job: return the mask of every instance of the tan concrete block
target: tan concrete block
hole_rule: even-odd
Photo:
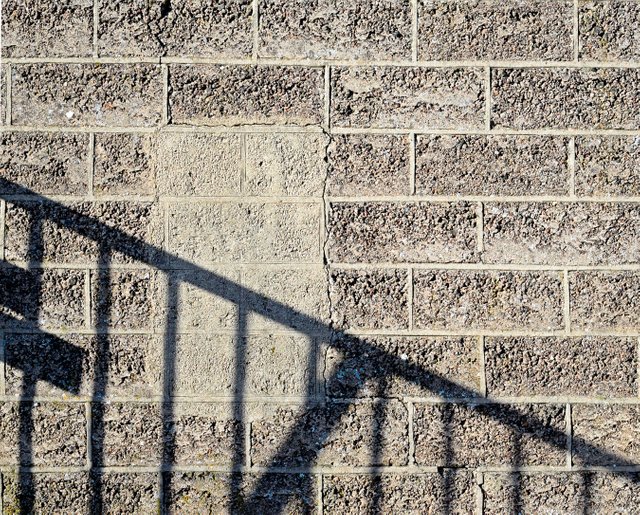
[[[376,476],[362,474],[328,475],[323,477],[324,514],[346,514],[353,515],[372,512],[391,513],[420,513],[427,509],[437,513],[473,513],[475,508],[475,486],[470,472],[446,470],[441,472],[433,472],[421,474],[394,474],[386,473]]]
[[[558,329],[563,326],[562,309],[562,272],[435,270],[415,270],[414,275],[414,293],[413,304],[415,326],[422,329],[449,329],[522,330],[545,330]]]
[[[86,464],[86,429],[85,406],[81,404],[72,404],[44,402],[31,403],[1,402],[0,407],[0,465],[26,465],[51,467],[58,466],[82,466]],[[25,431],[20,420],[30,420],[31,427]],[[25,442],[30,440],[29,444],[20,446],[20,442]]]
[[[594,61],[636,61],[640,56],[640,37],[638,31],[640,27],[640,6],[634,1],[623,0],[609,1],[595,1],[581,2],[579,8],[580,59]]]
[[[284,133],[286,134],[250,134],[246,136],[246,149],[247,157],[244,187],[244,194],[255,196],[301,196],[322,197],[327,170],[326,157],[326,148],[328,144],[328,137],[323,134]]]
[[[274,203],[250,202],[234,203],[230,202],[214,203],[195,202],[188,204],[173,204],[169,206],[169,251],[181,258],[198,263],[233,262],[256,263],[317,263],[321,262],[320,241],[321,206],[318,202]]]
[[[331,76],[331,126],[342,127],[373,128],[439,129],[474,129],[483,128],[485,96],[481,69],[472,68],[461,69],[449,68],[382,67],[334,67]]]
[[[88,154],[89,136],[84,134],[33,132],[5,132],[0,135],[0,192],[8,194],[29,194],[25,189],[32,190],[37,194],[46,195],[86,195],[88,191],[89,170]]]
[[[486,203],[484,207],[484,245],[483,260],[488,262],[535,264],[602,265],[635,264],[640,260],[640,243],[637,236],[640,232],[640,207],[634,203],[520,202]]]
[[[166,3],[160,0],[154,0],[147,2],[122,2],[115,0],[100,0],[98,4],[100,15],[97,31],[99,55],[104,56],[159,56],[237,58],[250,56],[252,48],[252,9],[251,0],[226,0],[211,2],[198,0],[192,1]]]
[[[376,404],[370,402],[343,404],[332,403],[308,408],[294,408],[274,405],[266,407],[263,417],[253,421],[251,434],[252,442],[251,451],[252,463],[259,466],[303,466],[313,463],[326,466],[356,466],[387,465],[402,466],[408,463],[408,417],[406,407],[398,401],[384,401]]]
[[[163,97],[160,65],[144,64],[38,64],[12,65],[12,122],[18,125],[73,126],[122,126],[145,127],[157,125],[161,119]]]
[[[585,137],[576,137],[575,146],[576,150],[576,165],[575,178],[576,194],[584,196],[640,196],[640,175],[637,171],[640,167],[640,140],[633,136],[609,137]]]
[[[19,201],[8,203],[5,218],[5,254],[7,260],[22,262],[35,260],[53,264],[85,264],[94,266],[108,258],[111,263],[134,263],[137,259],[146,262],[153,260],[157,255],[163,239],[162,213],[157,204],[151,202],[97,201],[61,203],[43,203],[34,198],[34,201]],[[31,237],[35,227],[39,228],[39,242]],[[105,256],[103,245],[109,246],[109,256]]]
[[[605,396],[630,397],[638,394],[637,368],[638,364],[637,350],[638,344],[637,338],[597,337],[567,338],[540,337],[485,338],[485,364],[488,396]]]
[[[640,459],[640,447],[638,436],[640,429],[640,407],[635,405],[576,404],[572,406],[572,426],[573,430],[572,451],[574,463],[581,465],[599,465],[606,466],[635,463]]]
[[[637,129],[640,125],[640,70],[627,68],[528,68],[504,69],[498,68],[491,71],[492,105],[491,119],[493,128],[532,129]]]
[[[329,298],[327,294],[327,275],[325,269],[319,267],[301,268],[254,269],[245,271],[243,283],[250,291],[244,293],[244,304],[248,313],[247,327],[251,330],[324,330],[329,321]]]
[[[157,136],[157,152],[154,158],[157,177],[159,194],[169,196],[224,196],[239,195],[243,168],[242,153],[242,144],[240,136],[231,134],[179,133],[164,133]]]
[[[569,0],[517,0],[506,3],[494,0],[439,0],[433,1],[421,0],[418,4],[418,57],[423,60],[571,60],[573,53],[573,3]]]
[[[94,382],[101,381],[96,375],[96,367],[106,367],[108,373],[105,383],[107,396],[142,396],[158,395],[162,393],[161,375],[162,371],[162,343],[160,338],[146,335],[95,335],[73,334],[58,335],[38,334],[6,334],[4,351],[5,361],[5,388],[7,395],[22,396],[23,380],[35,385],[33,396],[60,396],[65,398],[74,395],[89,397],[93,396]]]
[[[259,4],[259,55],[293,59],[411,59],[411,9],[408,3],[397,0],[388,1],[370,0],[323,0],[313,3],[300,0],[284,3],[274,0],[262,0]]]
[[[341,196],[410,195],[409,138],[404,135],[389,135],[349,134],[347,135],[332,135],[331,142],[328,148],[328,161],[329,167],[326,183],[326,187],[328,195]]]
[[[4,57],[86,57],[92,55],[93,32],[93,6],[91,0],[74,0],[59,2],[45,2],[38,0],[4,0],[2,7],[2,53]]]
[[[415,458],[418,465],[446,467],[509,466],[531,465],[559,466],[566,463],[565,405],[526,404],[508,405],[485,405],[473,406],[457,404],[416,404],[414,418]]]
[[[332,270],[329,281],[329,292],[332,308],[331,317],[334,328],[401,329],[408,328],[409,309],[408,304],[408,273],[404,270],[378,270]]]
[[[215,65],[171,65],[169,83],[170,90],[169,103],[171,121],[176,124],[207,125],[279,124],[309,125],[322,123],[323,119],[324,76],[322,68],[286,66]]]
[[[93,187],[95,195],[107,194],[118,195],[154,195],[156,178],[152,164],[154,137],[144,134],[116,133],[101,133],[95,135],[95,149]]]
[[[571,320],[572,328],[590,331],[623,330],[636,330],[640,325],[640,306],[639,302],[640,275],[633,271],[576,271],[569,273]]]
[[[324,375],[327,394],[332,397],[352,398],[357,397],[474,397],[480,390],[480,356],[478,339],[474,337],[428,337],[424,336],[400,337],[367,336],[359,337],[345,337],[336,340],[327,348]],[[384,389],[379,385],[384,377]]]
[[[329,237],[327,243],[329,258],[334,263],[403,262],[472,262],[476,256],[476,205],[466,202],[450,203],[402,202],[334,202],[329,205],[328,222]]]
[[[516,511],[520,513],[609,513],[636,513],[633,508],[640,493],[639,489],[640,475],[632,473],[580,472],[569,473],[502,474],[491,473],[483,475],[484,509],[486,514],[502,514],[506,512]]]
[[[416,143],[416,192],[428,195],[564,195],[568,193],[569,183],[568,158],[568,139],[559,137],[541,136],[418,135]]]

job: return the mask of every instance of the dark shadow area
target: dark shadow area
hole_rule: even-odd
[[[100,312],[94,313],[100,344],[95,358],[91,417],[92,437],[91,442],[92,512],[103,512],[101,473],[104,463],[104,399],[109,371],[107,362],[110,301],[109,268],[114,252],[161,270],[167,276],[168,292],[166,329],[164,334],[163,445],[163,512],[170,513],[171,474],[174,458],[173,393],[180,283],[187,283],[235,304],[241,296],[239,320],[236,331],[236,356],[234,414],[239,421],[233,459],[234,469],[242,469],[246,458],[244,414],[246,343],[246,321],[249,313],[254,313],[302,333],[301,328],[314,327],[313,337],[320,332],[330,336],[334,329],[323,322],[192,263],[167,253],[136,238],[59,203],[38,196],[33,192],[15,185],[24,195],[33,195],[33,201],[8,200],[26,210],[36,210],[31,228],[29,270],[25,271],[5,262],[1,274],[3,284],[10,284],[10,274],[16,274],[16,288],[1,292],[5,326],[15,322],[16,315],[37,323],[42,288],[40,276],[44,245],[42,235],[42,214],[55,217],[55,223],[96,243],[99,249],[96,295]],[[349,407],[349,402],[319,404],[315,394],[309,394],[299,417],[266,465],[269,471],[285,466],[296,466],[303,481],[297,486],[306,492],[313,488],[310,471],[319,453]],[[22,395],[24,414],[21,419],[20,455],[26,457],[20,472],[22,488],[21,512],[30,513],[33,509],[33,490],[29,479],[32,451],[33,422],[31,412],[36,381],[43,380],[72,393],[78,392],[82,379],[82,354],[60,344],[75,369],[66,372],[50,370],[44,363],[38,367],[14,359],[12,366],[41,371],[37,376],[25,374]],[[355,393],[364,384],[377,384],[380,396],[385,398],[388,379],[395,375],[438,396],[441,391],[456,392],[459,398],[476,399],[460,406],[490,403],[490,399],[478,399],[478,393],[399,357],[389,354],[384,357],[385,366],[363,369],[353,387]],[[230,487],[234,512],[264,513],[267,499],[269,513],[282,513],[291,499],[290,495],[273,496],[274,474],[263,473],[249,489],[244,487],[241,474],[232,474]],[[488,416],[510,428],[514,434],[543,435],[544,441],[555,448],[566,450],[566,435],[564,429],[554,429],[546,419],[503,404],[499,410],[479,408]],[[384,399],[377,403],[374,412],[375,436],[371,452],[371,465],[377,481],[371,511],[376,514],[382,511],[379,470],[384,440],[381,434],[385,407]],[[638,465],[574,437],[574,449],[579,449],[592,462],[616,463],[620,468]],[[364,339],[353,337],[345,338],[334,335],[329,344],[347,354],[367,354],[380,355],[382,351]],[[325,379],[327,386],[352,373],[350,365],[337,364],[331,376]],[[447,464],[453,451],[447,436]],[[20,295],[20,291],[41,292],[26,298]],[[455,491],[448,483],[443,490],[447,493]],[[165,263],[171,263],[171,269],[162,269]],[[445,428],[445,435],[451,435],[451,428]],[[19,285],[29,281],[29,288]],[[519,441],[515,450],[520,453]]]

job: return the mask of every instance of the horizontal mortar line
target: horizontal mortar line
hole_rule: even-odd
[[[431,263],[425,262],[418,263],[396,262],[388,262],[384,261],[364,263],[344,263],[331,261],[329,265],[331,270],[390,269],[407,269],[411,268],[419,270],[452,270],[487,271],[602,271],[640,271],[640,264],[598,265],[552,264],[499,263],[449,263],[435,262]],[[490,243],[485,245],[489,247]]]
[[[421,336],[438,337],[462,337],[466,336],[475,337],[482,335],[488,337],[508,337],[512,338],[525,337],[603,337],[607,336],[614,337],[640,337],[640,331],[638,327],[627,330],[587,331],[573,330],[568,335],[564,328],[558,327],[557,329],[543,330],[502,330],[492,330],[481,328],[475,328],[467,329],[463,328],[445,329],[414,329],[410,330],[388,329],[377,330],[371,329],[350,329],[346,331],[336,331],[341,336],[352,336],[364,338],[368,336],[402,337]]]
[[[164,329],[161,325],[155,329],[142,330],[120,329],[99,329],[83,326],[79,328],[67,328],[63,329],[53,328],[13,328],[9,327],[1,329],[8,335],[26,335],[41,334],[40,329],[45,330],[48,334],[56,336],[75,335],[85,335],[89,336],[96,335],[121,336],[151,336],[160,338],[164,337]],[[300,337],[312,339],[317,338],[327,338],[331,331],[327,329],[314,330],[306,328],[281,330],[269,328],[246,329],[245,335],[249,337],[262,337],[266,336],[287,337]],[[238,334],[236,329],[210,328],[198,330],[178,330],[177,336],[234,336]]]
[[[190,204],[195,202],[200,203],[240,203],[244,202],[277,203],[285,203],[294,204],[305,203],[320,206],[324,205],[324,199],[320,196],[299,196],[275,195],[271,196],[251,195],[240,195],[216,196],[158,196],[159,203]]]
[[[144,56],[122,57],[99,56],[95,57],[19,57],[3,58],[6,64],[169,64],[247,65],[276,66],[294,66],[317,67],[331,66],[344,67],[390,67],[461,68],[570,68],[575,69],[588,68],[640,68],[640,62],[624,60],[593,61],[589,60],[576,61],[570,60],[475,60],[420,60],[414,61],[409,59],[399,60],[371,59],[338,59],[280,58],[273,56],[259,56],[255,61],[251,57],[241,58],[227,58],[219,56]]]
[[[345,475],[368,474],[374,473],[406,475],[413,474],[439,474],[443,470],[448,470],[462,472],[478,472],[502,474],[506,475],[516,473],[529,475],[546,474],[563,475],[589,472],[604,473],[631,473],[640,472],[640,466],[575,466],[570,469],[564,466],[509,466],[443,467],[418,465],[392,466],[317,466],[292,468],[282,467],[237,465],[237,466],[212,465],[192,466],[187,465],[153,466],[129,465],[127,466],[106,466],[94,468],[94,471],[106,473],[120,473],[124,474],[173,472],[178,473],[203,472],[222,473],[240,472],[250,474],[274,474]],[[20,467],[16,465],[0,465],[0,470],[4,473],[16,473],[20,470],[36,474],[43,474],[84,473],[88,471],[88,466],[40,466]]]
[[[136,133],[147,134],[170,133],[194,133],[192,132],[218,134],[222,133],[227,134],[239,133],[243,134],[288,133],[310,133],[319,134],[323,132],[321,125],[282,125],[252,124],[248,123],[243,125],[173,125],[146,127],[92,126],[88,125],[83,127],[71,126],[37,126],[15,125],[0,127],[0,133],[7,132],[16,132],[91,133]]]
[[[334,135],[339,134],[392,134],[407,135],[414,133],[418,137],[425,135],[458,135],[463,136],[467,135],[488,136],[561,136],[567,137],[584,136],[640,136],[640,130],[620,129],[525,129],[503,128],[482,129],[458,128],[406,128],[386,127],[372,128],[338,127],[332,126],[329,132]]]
[[[259,134],[270,133],[323,133],[323,128],[319,125],[302,125],[252,124],[248,123],[236,125],[172,125],[148,127],[96,126],[37,126],[15,125],[0,127],[0,133],[9,132],[41,132],[64,133],[136,133],[147,134],[170,133],[191,133],[196,132],[220,134],[251,133]],[[429,135],[436,136],[440,135],[515,136],[551,136],[564,137],[587,136],[640,136],[640,130],[618,129],[516,129],[506,128],[480,129],[458,128],[373,128],[331,127],[327,132],[332,135],[346,134],[395,135],[406,135],[415,134],[419,137]]]
[[[178,267],[172,266],[171,262],[160,262],[154,265],[136,264],[115,264],[108,266],[98,265],[95,261],[78,262],[70,263],[45,260],[35,265],[28,261],[8,259],[0,262],[0,268],[12,268],[10,264],[25,269],[52,269],[71,270],[78,269],[101,270],[113,270],[154,271],[161,273],[194,271],[194,268],[202,268],[215,271],[221,269],[237,270],[246,269],[285,270],[319,270],[323,268],[323,263],[319,261],[298,262],[274,261],[257,262],[247,261],[202,261],[194,262],[194,267]],[[175,259],[182,259],[176,255]]]
[[[609,196],[603,197],[585,196],[581,197],[567,196],[533,195],[526,196],[520,195],[507,196],[503,195],[430,195],[417,193],[413,195],[390,195],[368,196],[327,196],[326,200],[336,203],[341,202],[367,203],[368,202],[484,202],[488,203],[497,202],[529,202],[534,203],[539,202],[592,203],[636,203],[640,202],[640,196]]]
[[[640,398],[635,397],[606,398],[594,396],[557,396],[553,397],[537,396],[512,396],[514,397],[500,396],[492,397],[490,393],[488,397],[461,397],[463,398],[404,396],[398,398],[404,401],[419,404],[463,404],[469,406],[492,405],[506,405],[529,404],[554,405],[562,405],[568,403],[574,405],[633,405],[640,406]]]

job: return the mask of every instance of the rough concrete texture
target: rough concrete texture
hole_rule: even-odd
[[[562,195],[568,192],[569,180],[567,138],[538,136],[419,135],[416,144],[416,192],[427,195],[502,195],[509,196]]]
[[[336,263],[400,262],[464,262],[472,260],[476,246],[476,207],[470,203],[431,203],[369,202],[333,203],[329,205],[328,222],[329,235],[327,244],[329,258]]]
[[[418,53],[421,60],[470,60],[474,59],[519,60],[523,59],[538,60],[569,60],[572,55],[572,21],[573,3],[569,0],[518,0],[504,3],[497,0],[418,0]]]
[[[638,391],[637,364],[637,338],[603,337],[563,338],[555,337],[498,337],[485,339],[485,365],[488,394],[494,396],[575,396],[594,397],[598,396],[629,397],[636,396]]]
[[[523,330],[539,329],[548,330],[559,328],[562,324],[562,278],[560,273],[554,272],[514,271],[417,270],[414,275],[413,296],[414,321],[418,328],[433,329],[450,329]]]
[[[584,265],[623,264],[637,263],[640,258],[640,248],[637,236],[640,232],[640,208],[634,203],[585,203],[510,202],[506,203],[485,203],[484,208],[484,247],[483,260],[487,262]]]
[[[250,0],[225,0],[221,2],[208,2],[199,0],[184,2],[176,2],[155,0],[150,2],[123,2],[112,0],[98,0],[98,9],[101,14],[97,28],[98,52],[100,56],[165,56],[220,57],[238,58],[251,55],[251,23],[252,9]]]
[[[171,513],[332,514],[637,513],[640,494],[640,362],[640,1],[630,0],[1,0],[0,131],[0,513]]]
[[[576,149],[575,164],[576,168],[575,185],[577,194],[583,196],[596,196],[613,197],[640,196],[640,179],[636,171],[640,165],[640,140],[636,137],[613,137],[607,138],[586,136],[576,138]]]
[[[512,405],[481,405],[470,407],[457,404],[420,404],[415,406],[414,426],[415,455],[416,464],[443,467],[497,466],[504,465],[563,465],[566,459],[565,409],[563,405],[522,404]]]
[[[638,494],[639,475],[631,473],[582,472],[561,472],[552,474],[538,473],[516,474],[501,474],[491,473],[485,475],[482,490],[484,494],[484,514],[501,514],[506,512],[529,513],[535,512],[556,513],[637,513],[635,505]]]

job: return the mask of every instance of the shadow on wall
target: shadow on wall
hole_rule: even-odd
[[[290,509],[293,501],[296,512],[312,512],[314,503],[312,467],[319,453],[350,408],[351,403],[328,400],[322,401],[310,394],[293,425],[270,458],[265,469],[248,483],[245,464],[245,381],[241,365],[246,359],[247,316],[252,312],[292,328],[312,327],[325,333],[332,347],[346,356],[367,354],[383,365],[362,367],[356,376],[346,358],[337,364],[327,382],[330,391],[332,384],[347,381],[348,397],[356,397],[361,387],[371,388],[381,400],[373,405],[370,451],[371,477],[366,489],[369,493],[367,512],[383,512],[384,476],[377,473],[383,464],[384,428],[391,409],[387,391],[390,379],[395,376],[429,391],[436,397],[441,391],[455,392],[455,398],[477,399],[477,403],[441,404],[442,440],[438,460],[441,482],[436,512],[452,513],[456,491],[452,473],[461,466],[454,456],[452,436],[456,410],[474,409],[484,417],[508,428],[513,436],[511,454],[517,463],[521,452],[521,438],[542,439],[550,446],[566,451],[567,437],[564,429],[554,428],[544,415],[510,406],[490,404],[475,392],[381,349],[365,339],[342,335],[320,321],[205,269],[167,253],[127,234],[3,179],[0,183],[1,190],[30,196],[29,202],[11,199],[11,203],[30,212],[28,268],[24,270],[4,261],[0,276],[2,327],[20,327],[24,333],[17,338],[22,352],[13,354],[6,345],[4,357],[6,364],[21,371],[19,502],[21,513],[33,512],[36,485],[31,472],[34,398],[37,383],[42,380],[70,394],[78,394],[88,367],[92,368],[90,466],[91,513],[103,513],[104,421],[104,398],[108,386],[109,319],[111,292],[110,267],[115,252],[151,266],[166,262],[181,273],[163,269],[168,294],[163,348],[162,459],[162,511],[172,512],[175,442],[173,393],[180,283],[185,282],[231,302],[242,298],[236,330],[234,418],[241,422],[234,425],[233,472],[227,485],[232,512],[279,513]],[[50,334],[44,341],[33,336],[45,334],[41,329],[42,263],[44,249],[43,222],[53,214],[55,218],[46,220],[97,243],[99,251],[95,309],[97,347],[92,357],[87,351]],[[573,455],[595,463],[616,463],[620,469],[637,465],[600,449],[586,441],[573,438]],[[515,473],[510,496],[514,513],[521,510],[519,475]],[[589,477],[581,487],[584,511],[590,511]],[[295,486],[284,474],[275,474],[284,467],[297,470]],[[309,369],[315,371],[319,353],[310,353]],[[640,481],[640,474],[629,474],[632,481]]]

